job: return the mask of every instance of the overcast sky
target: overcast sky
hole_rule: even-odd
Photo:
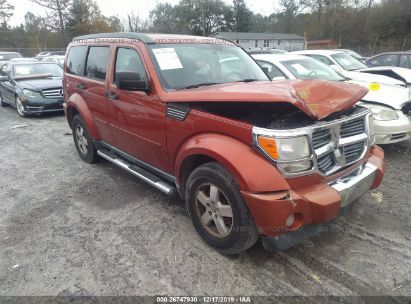
[[[163,1],[155,0],[97,0],[98,3],[103,14],[108,16],[112,15],[116,15],[121,19],[126,18],[127,14],[132,11],[144,18],[148,17],[149,11],[155,7],[157,3],[162,3],[166,2],[174,4],[178,3],[180,0],[167,0]],[[33,3],[29,0],[8,0],[8,2],[15,6],[14,14],[10,21],[10,25],[18,25],[24,22],[24,15],[29,11],[37,15],[45,15],[45,9],[40,6]],[[272,13],[274,9],[274,4],[279,0],[245,0],[250,9],[256,13],[260,13],[264,15],[268,15]],[[232,4],[232,0],[222,0],[228,3]]]

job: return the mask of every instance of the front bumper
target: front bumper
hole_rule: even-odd
[[[24,112],[24,113],[29,115],[32,114],[39,114],[46,113],[61,112],[64,110],[63,105],[63,99],[61,98],[49,98],[45,99],[35,99],[31,100],[29,99],[23,100]]]
[[[385,121],[374,120],[375,128],[375,136],[377,144],[389,144],[403,141],[411,138],[411,116],[406,116],[400,111],[398,111],[397,114],[399,118],[397,120]]]
[[[263,244],[266,249],[278,251],[287,249],[316,234],[324,229],[324,225],[336,219],[342,210],[371,190],[378,187],[384,174],[384,166],[383,151],[378,147],[374,147],[366,162],[347,173],[331,181],[322,182],[299,189],[269,194],[262,194],[242,193],[247,203],[262,237]],[[292,223],[288,221],[291,215],[294,220]]]

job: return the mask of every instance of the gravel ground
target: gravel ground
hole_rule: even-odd
[[[277,253],[265,251],[260,243],[241,255],[230,257],[223,256],[206,246],[195,232],[181,200],[168,198],[161,193],[105,161],[92,166],[82,162],[77,154],[64,115],[52,115],[21,119],[13,108],[0,108],[0,277],[0,295],[155,295],[159,294],[178,295],[327,295],[344,296],[371,295],[411,296],[411,142],[385,147],[387,165],[386,176],[380,188],[368,194],[346,215],[338,219],[327,231],[285,252]]]

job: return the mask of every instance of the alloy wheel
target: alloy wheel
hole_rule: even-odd
[[[231,232],[233,227],[234,221],[233,213],[231,205],[229,201],[220,188],[211,183],[201,184],[196,192],[195,199],[195,206],[198,217],[202,226],[213,236],[219,238],[226,238]]]
[[[24,110],[24,106],[21,100],[17,97],[16,100],[16,108],[19,115],[23,117],[25,116]]]
[[[88,153],[88,141],[83,127],[80,124],[76,126],[76,128],[75,133],[78,146],[82,154],[85,155]]]

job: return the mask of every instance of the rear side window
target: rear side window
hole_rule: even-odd
[[[388,54],[386,55],[382,55],[375,58],[370,61],[371,64],[377,66],[397,66],[398,55],[392,54]]]
[[[76,47],[71,47],[67,58],[67,68],[66,72],[70,74],[81,76],[84,76],[84,71],[85,57],[87,50],[87,46],[74,46]]]
[[[400,58],[400,67],[402,67],[406,68],[411,69],[411,55],[401,55]]]
[[[108,62],[109,52],[109,47],[90,47],[88,54],[86,68],[86,77],[87,77],[99,80],[105,80],[106,76]]]

